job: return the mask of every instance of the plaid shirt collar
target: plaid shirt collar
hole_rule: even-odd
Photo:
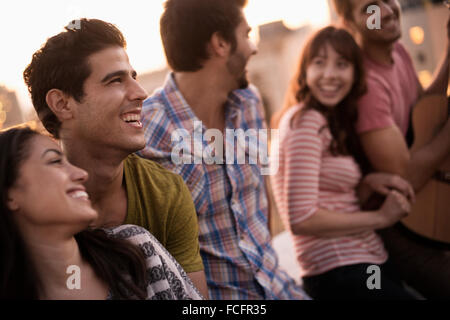
[[[172,72],[168,74],[163,90],[169,102],[171,107],[166,110],[171,117],[176,117],[183,122],[183,128],[191,132],[194,130],[194,121],[200,121],[191,108],[181,93],[175,81],[174,73]],[[226,102],[225,115],[227,124],[227,128],[240,128],[242,120],[242,112],[249,102],[247,97],[240,93],[244,90],[239,89],[233,91],[229,94]],[[208,129],[204,127],[203,130]]]

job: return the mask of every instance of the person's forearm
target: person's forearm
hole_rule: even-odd
[[[425,95],[430,94],[441,94],[446,95],[448,86],[449,72],[449,49],[447,44],[447,49],[441,60],[436,72],[431,83],[425,91]]]
[[[371,231],[385,227],[381,214],[377,211],[368,211],[349,213],[329,211],[322,209],[318,209],[311,217],[291,227],[292,232],[297,235],[306,235],[329,238],[351,235],[367,231]]]
[[[357,195],[358,198],[361,204],[364,204],[370,197],[373,193],[373,192],[372,188],[365,183],[363,182],[361,182],[358,186],[356,191]]]
[[[407,168],[406,177],[412,185],[415,191],[419,191],[431,177],[432,177],[439,166],[450,154],[450,121],[447,121],[445,125],[430,143],[411,153]]]

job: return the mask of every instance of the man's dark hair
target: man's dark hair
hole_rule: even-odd
[[[202,68],[202,63],[209,58],[207,50],[207,44],[210,40],[212,35],[216,32],[227,41],[231,44],[232,51],[234,51],[237,45],[235,30],[243,18],[241,11],[245,6],[248,0],[167,0],[165,3],[165,10],[160,20],[160,32],[168,64],[174,71],[183,72],[191,72],[196,71]]]
[[[351,1],[352,0],[333,0],[333,4],[336,12],[338,16],[345,20],[350,21],[354,20],[353,19],[352,14],[353,7]]]
[[[44,126],[54,137],[59,138],[59,131],[61,123],[46,103],[46,95],[52,89],[58,89],[80,102],[84,95],[83,86],[85,81],[90,75],[92,71],[88,61],[89,56],[106,48],[115,46],[126,47],[126,42],[122,34],[114,25],[100,20],[83,18],[70,26],[65,27],[66,30],[50,38],[46,42],[38,51],[34,53],[31,62],[24,71],[23,76],[32,100],[35,109]]]

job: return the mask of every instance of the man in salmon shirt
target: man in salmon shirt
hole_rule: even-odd
[[[450,153],[450,119],[428,144],[413,152],[409,151],[408,142],[412,107],[420,97],[429,94],[446,94],[449,75],[449,47],[448,42],[442,61],[430,86],[424,90],[421,85],[415,72],[411,58],[399,40],[401,36],[400,20],[401,10],[398,0],[333,0],[338,15],[342,18],[344,25],[350,29],[364,52],[368,91],[359,103],[359,115],[357,128],[363,148],[373,170],[398,174],[408,179],[416,191],[420,190],[433,175]],[[441,248],[429,245],[425,240],[413,235],[400,224],[383,231],[382,235],[386,246],[398,269],[407,282],[427,298],[450,297],[450,251],[446,248]],[[380,10],[380,28],[369,29],[370,5],[378,6]],[[447,24],[447,35],[449,34],[450,24]]]

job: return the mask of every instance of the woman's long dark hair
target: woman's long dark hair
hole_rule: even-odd
[[[0,207],[0,299],[38,299],[42,285],[26,246],[16,225],[13,218],[13,213],[8,207],[8,190],[13,186],[19,175],[20,169],[23,163],[29,156],[29,147],[32,142],[32,138],[39,134],[28,128],[15,128],[0,133],[0,192],[1,196]],[[103,230],[85,230],[75,235],[82,256],[93,268],[97,276],[108,284],[113,298],[120,299],[130,298],[130,294],[142,300],[146,297],[146,267],[144,255],[140,249],[125,240],[109,238]]]
[[[298,71],[292,80],[285,99],[285,103],[282,109],[273,116],[272,121],[272,128],[278,128],[279,122],[286,111],[301,102],[304,106],[300,112],[300,117],[302,112],[311,109],[317,110],[324,115],[328,122],[329,128],[333,139],[330,146],[330,150],[333,155],[350,155],[354,157],[364,172],[368,171],[368,162],[364,155],[355,127],[358,115],[357,108],[357,101],[366,91],[365,73],[363,63],[362,52],[353,38],[346,30],[332,26],[328,26],[316,32],[307,42],[300,57]],[[322,105],[311,93],[306,82],[306,75],[308,66],[326,44],[330,44],[335,50],[354,66],[354,83],[348,95],[336,106],[332,108],[328,108]]]

